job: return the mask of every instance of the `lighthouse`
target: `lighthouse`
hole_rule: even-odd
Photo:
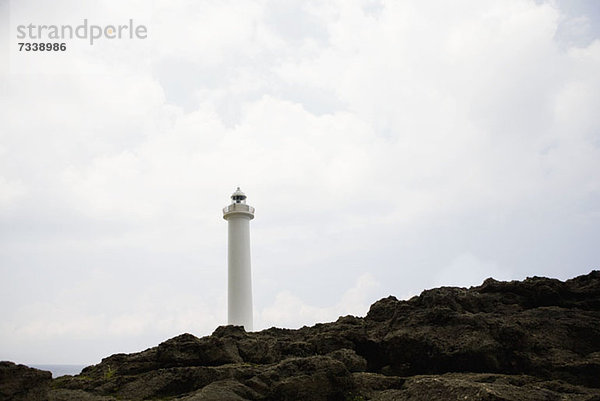
[[[246,195],[238,188],[231,196],[232,203],[223,209],[223,217],[228,223],[228,324],[243,326],[246,331],[253,331],[252,285],[251,274],[249,221],[254,218],[254,208],[246,204]]]

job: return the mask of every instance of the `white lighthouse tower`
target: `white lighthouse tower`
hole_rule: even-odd
[[[251,274],[249,221],[254,218],[254,208],[246,204],[246,196],[239,188],[231,195],[232,203],[223,209],[223,218],[228,221],[228,324],[244,326],[246,331],[253,331],[253,323],[252,286]]]

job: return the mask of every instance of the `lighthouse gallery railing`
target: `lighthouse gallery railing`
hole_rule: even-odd
[[[254,207],[244,204],[239,203],[235,203],[230,205],[223,208],[223,213],[227,213],[235,211],[242,211],[247,212],[254,213],[255,210]]]

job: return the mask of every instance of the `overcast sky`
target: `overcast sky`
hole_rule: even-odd
[[[221,214],[236,186],[241,186],[257,213],[251,225],[255,328],[296,327],[334,320],[342,314],[365,315],[371,303],[390,294],[403,299],[440,285],[473,286],[490,277],[506,280],[540,275],[566,279],[600,267],[600,4],[596,1],[376,1],[190,1],[186,0],[84,1],[0,0],[1,51],[0,100],[0,359],[26,363],[96,363],[112,353],[140,351],[183,332],[204,336],[226,322],[226,223]],[[147,39],[65,40],[66,52],[18,52],[17,25],[83,24],[83,20],[99,25],[133,23],[147,26]]]

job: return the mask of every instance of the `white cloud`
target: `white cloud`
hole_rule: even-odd
[[[312,305],[296,296],[289,290],[285,290],[278,293],[273,304],[264,308],[258,313],[256,326],[260,328],[279,327],[298,328],[305,325],[312,325],[318,322],[324,322],[335,321],[338,317],[347,315],[362,316],[366,315],[370,306],[375,300],[373,295],[379,284],[375,278],[369,273],[365,273],[356,279],[354,286],[348,289],[334,305],[324,306]]]
[[[574,48],[557,42],[556,32],[566,14],[555,4],[515,1],[443,2],[366,4],[346,1],[274,4],[260,1],[212,4],[171,1],[82,4],[63,8],[55,4],[51,15],[77,23],[84,17],[105,21],[133,18],[149,25],[148,41],[76,46],[52,67],[69,66],[59,74],[15,73],[1,76],[0,115],[0,275],[0,313],[8,323],[1,327],[2,352],[18,357],[43,332],[45,341],[108,338],[102,349],[87,346],[96,359],[122,344],[146,343],[183,330],[207,334],[224,321],[225,225],[219,214],[233,188],[240,184],[257,210],[252,235],[256,304],[261,325],[294,326],[335,319],[339,314],[365,314],[370,302],[389,294],[413,294],[434,283],[473,286],[489,275],[516,279],[533,273],[570,276],[591,269],[599,254],[589,239],[597,236],[600,159],[597,110],[600,105],[600,40]],[[42,21],[45,14],[38,2],[26,1],[19,5],[34,7],[23,14]],[[48,67],[43,63],[30,64],[32,70]]]
[[[444,267],[438,271],[434,279],[434,287],[445,286],[452,286],[467,287],[480,285],[486,279],[491,277],[497,280],[510,280],[513,276],[513,272],[499,267],[497,263],[492,261],[483,261],[472,254],[468,253],[463,253],[455,258],[449,265]]]
[[[5,177],[0,177],[0,211],[4,213],[13,208],[15,203],[26,194],[27,190],[25,186],[21,182],[15,181],[11,182],[4,178]]]

